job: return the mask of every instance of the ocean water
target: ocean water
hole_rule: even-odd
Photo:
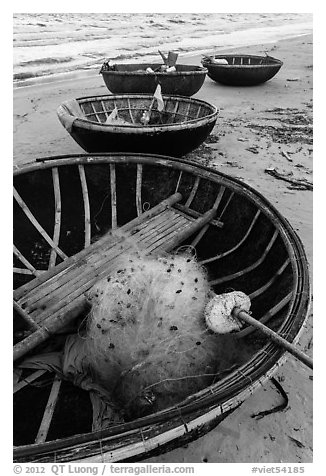
[[[306,34],[312,33],[312,14],[296,13],[176,13],[172,14],[158,13],[139,14],[131,13],[112,14],[106,13],[23,13],[13,15],[13,49],[14,53],[13,72],[14,84],[19,85],[33,81],[59,78],[70,72],[85,72],[99,69],[104,61],[109,58],[117,62],[161,61],[158,50],[165,52],[172,50],[179,53],[179,57],[216,52],[230,48],[259,44]]]

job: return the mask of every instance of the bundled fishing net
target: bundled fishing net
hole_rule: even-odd
[[[82,328],[75,334],[68,336],[63,350],[28,357],[20,366],[24,368],[50,370],[85,390],[89,391],[93,409],[93,430],[103,429],[115,422],[136,418],[171,406],[215,382],[247,359],[248,348],[228,333],[242,325],[230,317],[234,306],[250,311],[250,299],[243,293],[236,291],[228,294],[216,295],[210,290],[205,271],[191,254],[178,254],[161,257],[144,257],[137,250],[119,257],[119,267],[106,279],[95,285],[88,295],[92,308],[87,320],[86,330]]]
[[[88,295],[92,308],[88,321],[87,339],[88,357],[97,378],[101,384],[111,392],[128,414],[139,415],[163,408],[208,385],[211,381],[216,368],[216,341],[205,326],[204,309],[208,299],[209,287],[204,271],[190,255],[174,255],[156,258],[144,257],[139,253],[132,253],[124,256],[119,269],[112,275],[95,286]]]

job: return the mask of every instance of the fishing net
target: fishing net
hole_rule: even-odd
[[[236,351],[227,336],[216,335],[207,327],[204,316],[205,307],[212,297],[205,271],[196,261],[195,257],[188,253],[154,258],[141,256],[138,251],[124,256],[119,268],[111,276],[97,284],[90,292],[88,296],[92,306],[87,325],[86,341],[88,357],[96,380],[111,393],[124,410],[127,418],[132,418],[163,409],[185,398],[210,384],[221,367],[234,362]]]
[[[86,327],[81,323],[77,333],[67,337],[63,350],[27,357],[19,366],[28,369],[44,369],[56,372],[60,377],[71,381],[76,385],[89,392],[93,410],[93,430],[103,429],[118,421],[131,420],[164,409],[177,403],[217,381],[247,359],[249,351],[244,344],[228,332],[237,327],[239,322],[233,322],[231,315],[234,305],[249,312],[250,300],[245,294],[236,291],[218,296],[211,291],[205,269],[197,263],[193,247],[181,247],[178,253],[159,257],[146,257],[136,250],[122,256],[115,271],[92,288],[87,295],[92,309],[86,319]]]

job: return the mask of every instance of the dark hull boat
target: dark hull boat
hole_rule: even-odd
[[[213,170],[182,160],[158,156],[131,154],[105,154],[52,157],[14,168],[14,360],[15,364],[14,403],[14,460],[18,462],[135,461],[182,445],[204,434],[217,425],[266,382],[287,358],[284,350],[250,327],[246,327],[233,337],[242,350],[233,366],[226,363],[206,388],[163,410],[129,421],[114,424],[100,431],[92,431],[91,407],[87,393],[51,372],[22,368],[25,359],[62,346],[65,337],[64,329],[77,332],[85,313],[85,292],[98,280],[109,273],[116,256],[124,252],[128,241],[121,241],[121,231],[125,233],[149,254],[165,253],[186,246],[195,251],[198,261],[205,266],[210,283],[216,293],[224,293],[231,289],[240,290],[250,296],[252,315],[293,343],[297,342],[307,316],[310,297],[307,261],[302,244],[289,223],[262,195],[240,181]]]
[[[180,64],[175,66],[176,71],[172,72],[159,72],[160,64],[146,63],[140,64],[116,64],[113,69],[108,69],[103,66],[100,72],[107,87],[113,94],[150,93],[154,93],[158,82],[161,86],[162,90],[162,94],[186,96],[191,96],[198,92],[203,85],[207,71],[207,69],[203,67],[192,65],[184,65]],[[147,67],[155,72],[151,73],[146,72]]]
[[[215,81],[226,85],[239,86],[251,86],[266,82],[276,75],[283,64],[281,60],[268,56],[244,55],[217,55],[210,57],[204,57],[202,63],[208,70],[208,76]],[[218,62],[225,60],[226,64],[218,64]]]
[[[87,152],[129,152],[156,153],[178,157],[190,152],[197,147],[208,137],[216,122],[218,112],[215,106],[203,101],[177,96],[164,96],[164,109],[161,113],[155,104],[151,111],[150,122],[145,126],[141,121],[143,113],[150,109],[153,99],[152,95],[108,95],[101,96],[81,98],[63,103],[58,109],[58,116],[60,121],[79,145]],[[112,112],[116,108],[121,121],[109,124],[105,123]]]

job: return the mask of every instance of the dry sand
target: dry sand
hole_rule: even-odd
[[[239,88],[220,85],[207,78],[202,88],[195,97],[214,103],[221,110],[214,130],[204,145],[187,157],[216,168],[222,172],[239,178],[261,192],[290,222],[303,242],[312,272],[312,138],[312,36],[304,36],[272,44],[261,45],[234,51],[255,54],[267,53],[282,60],[284,64],[280,71],[271,81],[255,87]],[[275,376],[288,395],[289,403],[285,410],[257,419],[251,417],[253,413],[272,408],[282,403],[283,398],[271,382],[257,392],[217,427],[205,436],[183,447],[158,457],[148,459],[147,462],[188,463],[202,462],[247,463],[308,463],[312,461],[312,372],[290,355],[287,361]],[[70,98],[102,94],[106,94],[107,90],[100,75],[95,74],[88,77],[14,89],[14,164],[28,162],[40,157],[83,152],[65,131],[57,119],[56,110],[60,103]],[[310,315],[298,347],[312,356],[312,317]],[[274,168],[293,183],[275,177],[265,172],[269,168]],[[200,57],[187,58],[181,62],[200,65]]]

